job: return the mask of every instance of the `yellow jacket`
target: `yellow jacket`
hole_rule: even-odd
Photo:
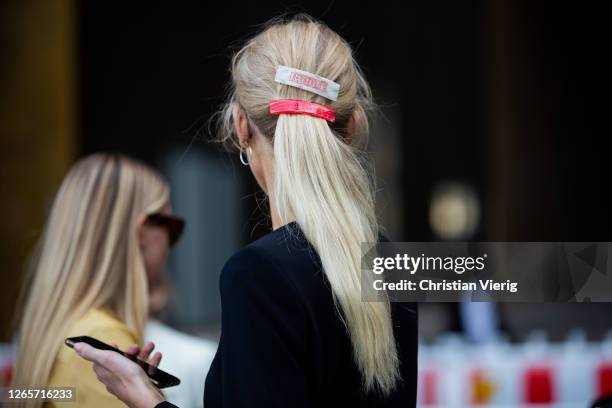
[[[48,387],[75,387],[76,395],[76,402],[48,404],[52,407],[73,407],[106,408],[125,407],[125,405],[113,395],[108,393],[104,385],[98,381],[92,367],[92,363],[81,358],[70,348],[62,345],[53,366]],[[115,344],[122,350],[133,344],[137,343],[136,337],[124,323],[119,320],[107,309],[92,309],[74,323],[64,337],[69,337],[87,335],[95,338],[110,345]]]

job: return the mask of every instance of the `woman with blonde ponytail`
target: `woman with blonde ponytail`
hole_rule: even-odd
[[[226,264],[221,274],[222,332],[219,347],[206,381],[204,400],[206,407],[409,407],[416,404],[417,313],[414,304],[391,305],[385,298],[378,302],[362,302],[360,284],[361,244],[379,241],[371,174],[363,150],[368,132],[367,112],[373,105],[370,91],[347,42],[325,25],[305,15],[285,20],[276,20],[248,42],[233,58],[231,68],[231,97],[221,113],[221,139],[240,149],[241,162],[248,166],[268,198],[273,231],[237,252]],[[101,379],[113,393],[132,407],[147,407],[123,384],[131,361],[94,350],[84,345],[77,352],[107,370]],[[157,407],[172,407],[166,401]]]
[[[97,379],[90,363],[81,359],[64,344],[64,338],[86,335],[123,348],[142,343],[143,330],[149,307],[147,274],[160,273],[167,257],[169,246],[179,238],[183,221],[171,215],[168,185],[159,174],[145,165],[120,155],[96,154],[78,161],[66,176],[56,196],[33,263],[31,282],[20,326],[14,386],[20,388],[73,387],[76,394],[76,406],[94,408],[125,407],[123,403],[110,394]],[[131,347],[130,353],[147,359],[154,345],[148,342],[142,349]],[[14,406],[37,407],[42,403],[31,400]],[[152,356],[152,364],[158,364],[161,355],[157,353]]]

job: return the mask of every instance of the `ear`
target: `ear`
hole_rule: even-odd
[[[250,134],[248,120],[246,115],[243,109],[236,103],[234,103],[232,110],[233,121],[236,133],[238,136],[239,143],[241,147],[247,147],[249,144],[251,136]]]
[[[144,238],[144,225],[146,221],[147,217],[147,215],[143,213],[138,218],[136,224],[136,228],[138,240],[140,245],[142,246]]]

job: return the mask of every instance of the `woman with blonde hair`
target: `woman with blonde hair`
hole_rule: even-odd
[[[391,304],[385,297],[377,302],[361,301],[361,243],[375,243],[379,238],[371,176],[363,150],[368,132],[367,112],[372,106],[371,92],[347,42],[322,23],[305,16],[272,22],[234,55],[231,68],[232,81],[231,96],[222,113],[222,138],[240,149],[240,156],[268,197],[273,231],[237,252],[225,265],[221,275],[222,321],[220,345],[206,380],[204,400],[206,407],[408,407],[416,404],[417,312],[414,304]],[[127,359],[80,344],[74,350],[93,363],[102,383],[131,408],[152,408],[151,401],[159,397],[159,407],[170,406],[148,383],[141,369]]]
[[[66,337],[87,335],[123,348],[142,343],[144,326],[149,307],[147,273],[158,273],[164,266],[170,246],[179,238],[184,222],[171,214],[168,185],[159,174],[144,164],[120,155],[94,154],[77,162],[65,178],[56,196],[33,263],[33,274],[20,328],[14,385],[20,387],[75,387],[77,406],[90,407],[123,407],[123,403],[107,392],[103,384],[97,381],[90,364],[77,356],[63,344]],[[146,359],[152,350],[153,344],[149,343],[140,350],[132,348],[130,352]],[[161,355],[157,352],[151,359],[153,364],[158,364]],[[31,401],[22,406],[34,407],[42,405]]]

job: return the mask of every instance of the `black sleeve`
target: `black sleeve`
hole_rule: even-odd
[[[256,247],[246,247],[233,256],[223,269],[220,282],[222,309],[222,329],[219,350],[221,354],[221,385],[220,396],[224,407],[293,407],[297,408],[311,406],[305,371],[305,344],[309,330],[305,325],[305,308],[292,281],[269,259],[264,251]]]

